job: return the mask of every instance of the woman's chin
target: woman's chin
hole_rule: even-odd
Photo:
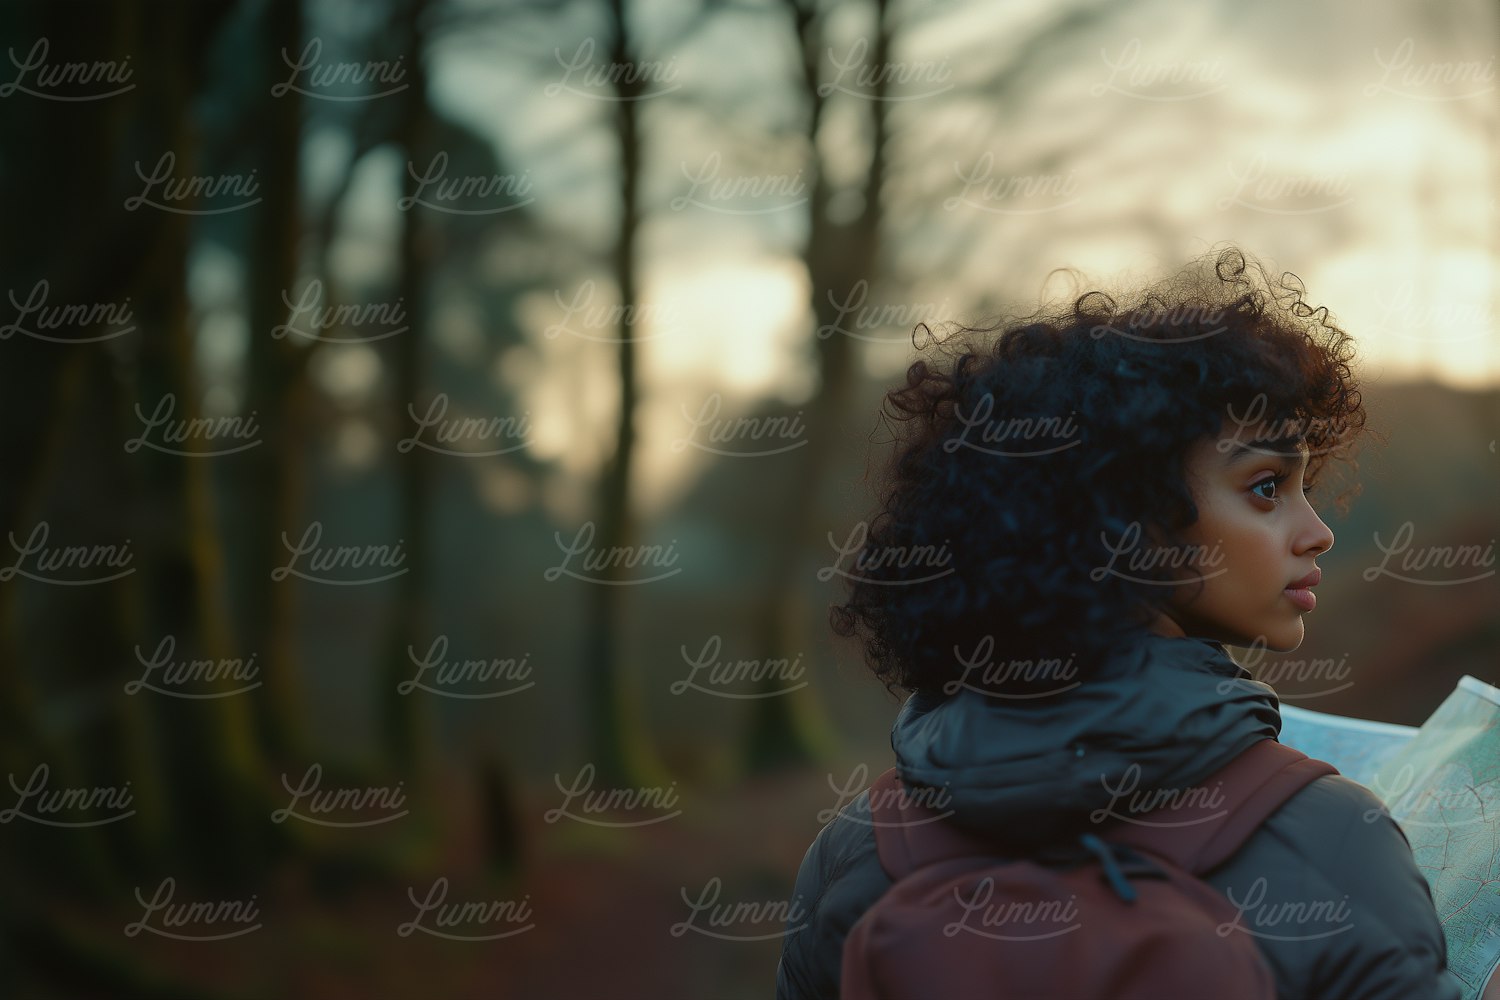
[[[1303,624],[1299,617],[1291,627],[1268,634],[1265,638],[1265,646],[1268,651],[1276,653],[1287,653],[1295,650],[1302,644],[1305,632]]]
[[[1304,625],[1299,619],[1293,623],[1253,635],[1246,635],[1237,631],[1232,638],[1220,639],[1226,644],[1249,649],[1258,649],[1272,653],[1286,653],[1296,650],[1304,640]]]

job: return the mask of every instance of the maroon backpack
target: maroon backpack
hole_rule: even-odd
[[[1252,746],[1198,786],[1212,794],[1185,797],[1126,821],[1116,819],[1043,856],[1006,857],[984,841],[943,822],[945,813],[919,802],[902,787],[893,767],[870,786],[871,814],[881,866],[895,882],[851,928],[842,953],[842,1000],[999,1000],[1003,998],[1093,998],[1157,1000],[1174,997],[1275,998],[1272,974],[1253,937],[1243,930],[1240,910],[1199,877],[1231,857],[1266,818],[1299,789],[1336,768],[1268,738]]]

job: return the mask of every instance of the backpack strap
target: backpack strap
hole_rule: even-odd
[[[1209,871],[1233,855],[1253,833],[1287,799],[1317,778],[1339,772],[1332,766],[1268,738],[1254,744],[1224,767],[1163,806],[1135,817],[1120,817],[1081,833],[1095,833],[1109,843],[1145,849],[1196,875]],[[915,800],[901,783],[894,767],[879,775],[870,787],[871,820],[881,867],[894,881],[927,864],[962,857],[1004,855],[1000,845],[944,822],[947,814]]]
[[[1252,745],[1220,770],[1198,784],[1179,800],[1130,820],[1122,820],[1099,831],[1102,837],[1111,843],[1147,849],[1197,876],[1208,872],[1233,856],[1272,813],[1308,784],[1322,776],[1339,773],[1332,764],[1308,756],[1269,737]]]
[[[943,821],[947,814],[914,799],[901,782],[894,766],[877,777],[869,789],[871,824],[874,830],[878,855],[882,868],[893,881],[898,881],[911,872],[932,863],[962,857],[995,855],[995,845]]]

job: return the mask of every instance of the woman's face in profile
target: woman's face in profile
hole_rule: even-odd
[[[1309,456],[1305,445],[1298,441],[1250,444],[1237,437],[1201,439],[1186,452],[1185,475],[1199,510],[1199,519],[1182,533],[1203,555],[1195,562],[1193,580],[1203,580],[1177,589],[1156,631],[1215,639],[1227,644],[1247,646],[1261,640],[1271,651],[1284,652],[1298,648],[1305,634],[1302,618],[1316,602],[1310,589],[1320,577],[1315,558],[1332,547],[1334,535],[1308,501],[1303,478]]]

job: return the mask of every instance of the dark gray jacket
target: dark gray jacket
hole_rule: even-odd
[[[1214,641],[1148,636],[1121,652],[1068,693],[1031,701],[1001,698],[965,688],[948,698],[913,695],[901,709],[891,735],[902,781],[942,790],[953,822],[1013,849],[1052,843],[1092,828],[1090,815],[1142,813],[1145,800],[1121,795],[1122,790],[1187,789],[1204,780],[1249,745],[1280,733],[1279,703],[1271,687],[1255,681]],[[1428,885],[1414,863],[1409,843],[1370,790],[1340,775],[1319,777],[1275,812],[1236,855],[1204,878],[1241,910],[1240,928],[1253,935],[1272,969],[1280,998],[1389,998],[1393,1000],[1458,1000],[1459,982],[1446,970],[1446,948]],[[798,872],[777,980],[777,1000],[837,998],[842,948],[848,929],[891,883],[878,863],[866,792],[847,806],[817,835]]]

